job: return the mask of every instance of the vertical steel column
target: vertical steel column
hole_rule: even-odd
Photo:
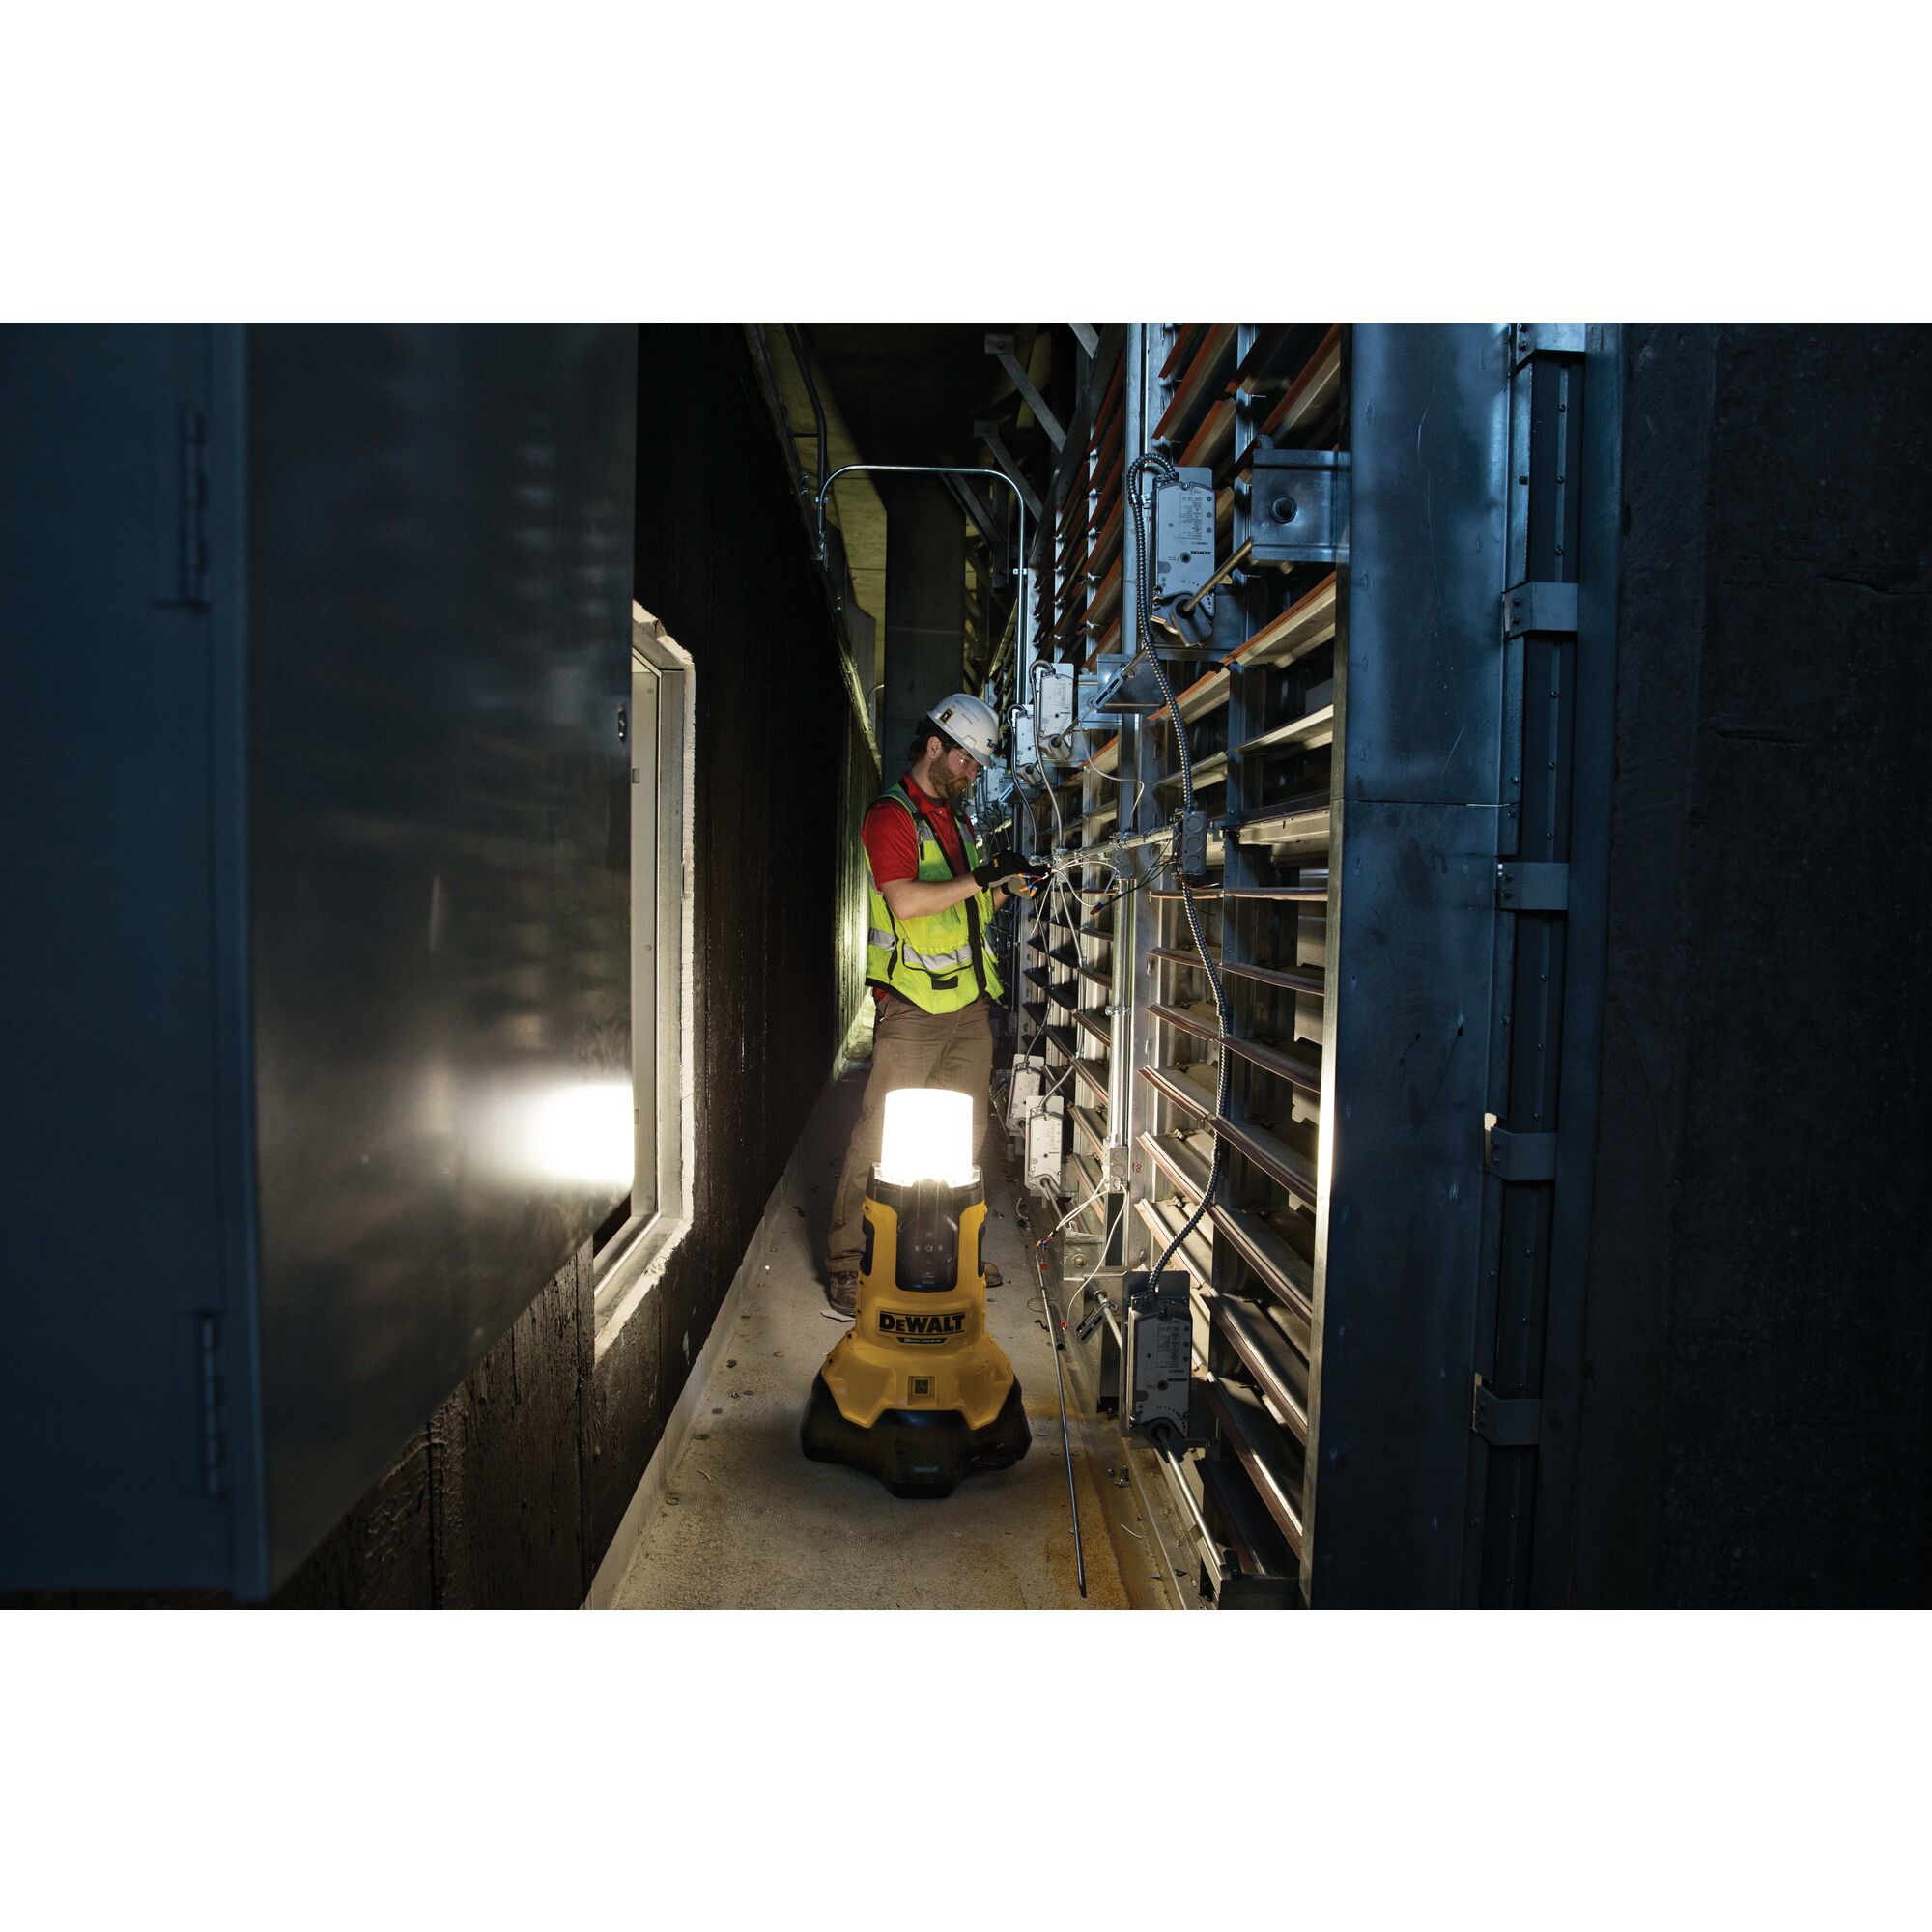
[[[1503,726],[1499,621],[1505,580],[1508,331],[1500,327],[1355,327],[1345,367],[1350,461],[1350,560],[1339,586],[1323,1084],[1320,1146],[1304,1587],[1312,1605],[1453,1605],[1463,1600],[1463,1537],[1482,1227],[1482,1118],[1488,1099],[1492,951],[1496,915],[1497,776]]]

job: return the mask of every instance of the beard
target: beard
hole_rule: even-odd
[[[929,770],[925,788],[930,796],[950,805],[970,791],[977,780],[960,778],[943,767],[936,765]]]

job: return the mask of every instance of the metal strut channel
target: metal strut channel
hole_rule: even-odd
[[[1594,1141],[1604,874],[1606,851],[1614,629],[1608,618],[1617,543],[1615,331],[1576,325],[1516,324],[1509,332],[1506,579],[1499,627],[1505,696],[1491,1089],[1483,1134],[1485,1184],[1482,1298],[1469,1423],[1473,1438],[1463,1601],[1502,1605],[1563,1601],[1571,1463],[1577,1437],[1588,1171],[1565,1163]]]

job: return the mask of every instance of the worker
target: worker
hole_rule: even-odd
[[[1033,876],[1023,856],[1006,847],[988,855],[959,804],[994,756],[999,723],[991,705],[967,693],[944,698],[916,725],[905,773],[869,807],[861,831],[869,874],[867,979],[875,1003],[874,1046],[863,1107],[835,1196],[826,1266],[826,1295],[834,1313],[849,1318],[855,1310],[864,1236],[862,1207],[870,1171],[879,1155],[886,1094],[899,1088],[937,1087],[967,1093],[973,1101],[973,1147],[979,1159],[986,1129],[993,1049],[992,1014],[1003,991],[985,927],[1011,889],[1026,890]],[[987,1286],[998,1286],[998,1270],[987,1264]]]

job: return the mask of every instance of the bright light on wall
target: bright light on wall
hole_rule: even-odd
[[[525,1084],[471,1094],[459,1102],[466,1121],[466,1137],[479,1160],[499,1181],[580,1193],[600,1192],[616,1199],[632,1182],[636,1145],[631,1081],[604,1078],[554,1084]],[[425,1111],[432,1114],[452,1103],[433,1080],[425,1095]]]
[[[886,1095],[882,1151],[878,1166],[879,1178],[897,1186],[936,1179],[952,1187],[970,1184],[975,1173],[971,1145],[972,1102],[966,1094],[938,1089],[900,1089]]]
[[[594,1081],[553,1089],[539,1097],[529,1116],[529,1148],[534,1165],[556,1182],[622,1187],[632,1183],[635,1152],[635,1128],[632,1087],[630,1081]]]

